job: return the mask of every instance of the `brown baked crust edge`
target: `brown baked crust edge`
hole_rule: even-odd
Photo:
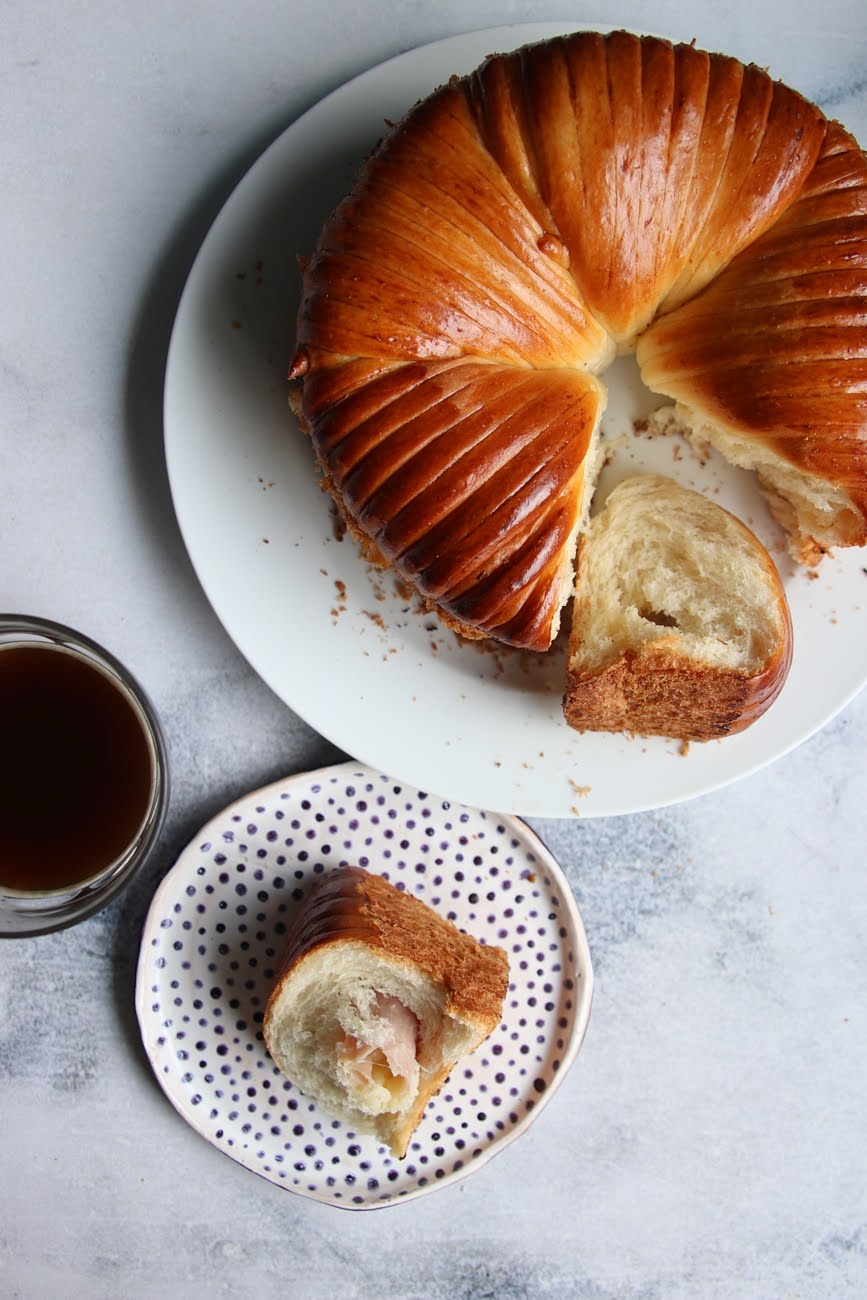
[[[396,578],[410,586],[421,606],[437,617],[443,626],[468,641],[488,640],[491,634],[458,618],[425,594],[403,574],[379,548],[374,539],[361,529],[348,509],[342,495],[316,453],[309,424],[303,410],[301,385],[289,374],[294,386],[290,388],[288,402],[301,430],[311,441],[320,477],[319,485],[323,493],[329,497],[343,526],[356,544],[365,563],[382,572],[393,572]]]
[[[751,725],[769,708],[781,691],[791,664],[793,644],[791,621],[787,609],[783,635],[773,655],[757,674],[713,667],[685,660],[656,641],[641,649],[628,651],[595,673],[581,676],[569,670],[563,705],[566,722],[578,731],[624,732],[648,736],[657,735],[684,741],[706,741],[736,734]]]
[[[290,974],[309,953],[327,945],[360,941],[392,962],[418,970],[445,989],[445,1011],[476,1026],[487,1035],[499,1024],[509,976],[507,955],[502,948],[480,943],[419,899],[400,890],[384,878],[357,866],[336,868],[319,881],[298,912],[288,934],[265,1015],[266,1021]]]

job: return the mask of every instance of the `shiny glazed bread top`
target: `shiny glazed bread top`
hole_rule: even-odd
[[[557,630],[598,469],[596,439],[606,393],[594,375],[638,342],[653,385],[671,396],[685,368],[678,349],[691,330],[688,317],[715,288],[762,276],[748,261],[757,246],[780,239],[794,258],[791,275],[822,275],[845,243],[866,237],[865,211],[834,208],[823,240],[804,236],[789,219],[808,191],[828,188],[827,120],[816,107],[760,69],[686,45],[619,32],[575,34],[490,58],[469,77],[453,80],[416,106],[368,158],[349,194],[326,224],[305,270],[292,377],[301,382],[292,399],[320,460],[325,485],[376,559],[404,574],[457,630],[535,649],[546,649]],[[867,464],[863,382],[852,367],[853,354],[863,358],[867,274],[863,260],[850,265],[852,284],[834,281],[825,310],[861,313],[857,342],[829,339],[826,360],[849,369],[842,387],[853,463],[840,480],[844,496]],[[759,417],[760,432],[798,475],[817,475],[836,492],[838,416],[827,423],[819,410],[809,457],[788,440],[791,412],[770,400]],[[742,377],[718,359],[708,332],[707,352],[688,362],[691,406],[724,421],[735,404]],[[784,337],[759,297],[739,331],[758,357],[801,349],[814,321],[798,317]],[[849,530],[830,528],[830,539],[845,544],[864,536],[864,502],[847,503]],[[641,350],[647,328],[659,341]]]
[[[502,948],[484,945],[415,897],[400,890],[379,875],[357,867],[343,867],[324,876],[299,911],[288,936],[275,981],[274,1001],[287,974],[310,952],[323,946],[359,941],[395,962],[409,965],[444,990],[444,1010],[491,1031],[499,1022],[508,976],[508,960]]]

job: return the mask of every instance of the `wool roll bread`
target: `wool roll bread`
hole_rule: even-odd
[[[867,161],[854,140],[797,92],[733,58],[652,37],[582,32],[491,57],[469,76],[454,79],[415,106],[371,154],[304,265],[290,400],[314,446],[323,481],[370,559],[396,570],[457,631],[540,651],[550,646],[569,595],[576,547],[588,520],[599,464],[599,426],[607,395],[599,377],[616,354],[635,350],[648,385],[677,402],[684,421],[736,463],[755,470],[799,557],[813,561],[823,549],[867,542]]]
[[[501,948],[481,944],[418,899],[399,890],[381,877],[354,866],[330,871],[307,898],[293,923],[264,1017],[263,1029],[266,1046],[279,1069],[303,1092],[358,1131],[374,1134],[401,1158],[427,1104],[460,1059],[477,1048],[499,1023],[508,982],[508,958]]]
[[[740,732],[762,715],[781,692],[792,661],[792,630],[788,605],[776,567],[764,546],[742,522],[710,499],[665,477],[648,475],[627,479],[612,490],[603,508],[591,521],[581,543],[564,705],[565,720],[578,730],[617,731],[703,741]]]

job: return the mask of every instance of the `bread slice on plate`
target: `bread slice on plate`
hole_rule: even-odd
[[[792,622],[779,574],[765,547],[743,523],[713,501],[662,476],[634,476],[617,486],[589,527],[580,548],[563,711],[568,723],[579,731],[625,732],[700,741],[736,734],[755,722],[777,698],[787,677],[792,657]]]
[[[354,866],[330,871],[310,894],[293,923],[262,1024],[266,1045],[277,1066],[300,1090],[358,1131],[373,1133],[401,1158],[426,1106],[445,1081],[457,1061],[478,1047],[499,1024],[508,980],[508,958],[501,948],[483,945],[414,896],[400,891],[384,878]]]

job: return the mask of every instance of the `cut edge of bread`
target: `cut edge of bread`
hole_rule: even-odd
[[[282,983],[268,1010],[265,1033],[268,1050],[281,1071],[306,1095],[359,1132],[373,1134],[401,1158],[430,1098],[437,1092],[455,1064],[481,1044],[495,1026],[447,1011],[443,995],[426,977],[381,953],[373,953],[362,941],[344,940],[321,946],[306,954]],[[394,1075],[384,1062],[374,1066],[375,1077],[365,1080],[354,1067],[350,1049],[344,1046],[353,1040],[382,1051],[382,1032],[376,997],[395,999],[414,1016],[419,1025],[418,1074]]]
[[[568,724],[580,731],[609,731],[701,741],[733,734],[754,723],[780,694],[793,657],[791,617],[780,577],[765,547],[741,521],[705,496],[660,475],[638,475],[617,485],[587,530],[580,551],[568,657],[564,713]]]
[[[814,565],[833,548],[863,545],[867,539],[863,514],[844,490],[820,475],[800,469],[762,440],[725,425],[685,403],[679,401],[662,407],[648,418],[647,424],[658,433],[680,434],[701,451],[710,446],[730,465],[752,473],[769,509],[786,536],[789,553],[801,565]]]

